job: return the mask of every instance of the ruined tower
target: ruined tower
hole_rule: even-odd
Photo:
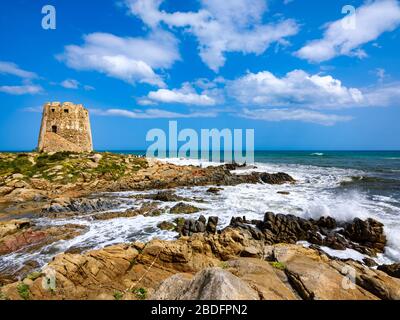
[[[92,137],[89,116],[89,112],[81,104],[77,105],[67,102],[61,104],[60,102],[53,102],[44,104],[40,133],[38,147],[38,152],[58,152],[62,151],[79,152],[93,152]]]

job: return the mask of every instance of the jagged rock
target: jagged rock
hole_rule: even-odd
[[[358,243],[363,246],[375,249],[379,252],[383,252],[384,248],[386,244],[386,237],[384,233],[383,224],[375,220],[370,218],[364,221],[360,219],[355,218],[351,224],[347,224],[344,230],[343,234],[352,241]]]
[[[99,211],[105,211],[113,209],[122,203],[118,199],[113,199],[99,198],[95,199],[83,198],[79,199],[59,198],[61,199],[56,199],[48,206],[43,209],[42,212],[47,217],[52,216],[57,217],[57,215],[48,215],[54,213],[89,213]]]
[[[251,233],[254,239],[263,240],[270,244],[281,243],[295,244],[299,241],[306,241],[319,246],[326,246],[336,250],[344,250],[347,248],[353,249],[367,255],[374,256],[379,252],[383,252],[386,242],[386,238],[383,232],[383,225],[371,219],[364,221],[357,219],[352,223],[345,224],[345,232],[337,229],[338,223],[335,219],[328,217],[321,218],[317,221],[311,219],[308,220],[292,215],[275,214],[271,212],[267,212],[264,216],[263,221],[247,221],[246,218],[232,218],[230,226],[247,230]]]
[[[393,277],[400,278],[400,263],[394,263],[396,264],[388,265],[382,265],[378,267],[378,270],[382,271]]]
[[[219,218],[217,217],[209,217],[209,219],[207,223],[206,230],[207,232],[211,234],[215,234],[217,231],[217,226]]]
[[[170,209],[170,213],[173,214],[192,214],[200,211],[202,210],[192,205],[186,204],[182,202],[179,203]]]

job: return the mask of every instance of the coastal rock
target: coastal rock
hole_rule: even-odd
[[[248,284],[232,274],[219,268],[207,268],[195,275],[192,281],[180,281],[179,285],[180,293],[173,290],[170,295],[167,287],[171,284],[171,280],[166,280],[154,294],[153,298],[161,297],[165,300],[237,300],[259,300],[258,293],[249,286]]]
[[[375,249],[379,252],[383,252],[384,248],[386,244],[386,237],[384,233],[383,224],[375,220],[370,218],[364,221],[356,217],[351,224],[347,224],[344,230],[343,234],[349,239],[354,242],[358,243],[362,246]]]
[[[192,205],[181,202],[179,203],[170,209],[170,213],[173,214],[192,214],[200,211],[202,210]]]
[[[219,218],[217,217],[209,217],[206,228],[206,231],[211,234],[215,234],[217,231],[217,226]]]
[[[394,263],[396,264],[388,265],[382,265],[378,267],[378,270],[382,271],[391,276],[396,278],[400,278],[400,263]]]
[[[225,190],[222,188],[210,187],[206,192],[214,194],[219,194],[219,192]]]
[[[280,173],[273,174],[265,173],[261,173],[260,176],[261,181],[268,184],[279,184],[290,183],[294,183],[297,181],[289,175],[285,173],[280,172]]]
[[[170,222],[165,221],[160,223],[156,226],[160,229],[163,230],[169,230],[167,231],[175,230],[176,227],[175,224],[174,224]]]
[[[264,240],[255,240],[249,230],[228,228],[217,234],[199,233],[173,241],[152,240],[146,244],[138,243],[114,246],[79,254],[60,254],[47,266],[56,272],[57,286],[53,291],[43,289],[42,282],[46,280],[46,275],[40,275],[32,281],[27,281],[31,299],[111,299],[118,290],[124,299],[138,299],[132,292],[139,288],[144,288],[149,294],[151,299],[265,299],[269,300],[316,299],[360,300],[381,299],[399,299],[400,281],[380,271],[373,270],[356,262],[333,259],[316,250],[298,245],[279,244],[275,245],[266,245]],[[17,289],[19,282],[4,285],[1,290],[4,295],[11,299],[21,299]],[[246,250],[260,256],[255,258],[239,257]],[[355,270],[355,282],[351,282],[347,270]]]
[[[44,246],[57,241],[71,239],[83,233],[86,229],[85,227],[80,225],[69,224],[63,226],[55,227],[51,227],[39,229],[35,228],[25,228],[4,237],[0,241],[0,255],[2,255],[17,251],[25,248],[30,251],[34,251]]]
[[[230,226],[247,230],[251,233],[254,239],[266,241],[268,244],[283,243],[294,244],[300,241],[306,241],[319,246],[326,246],[336,250],[353,249],[367,255],[374,256],[378,253],[383,252],[386,242],[386,238],[383,231],[383,225],[376,221],[371,219],[364,221],[357,219],[352,223],[345,223],[345,232],[337,228],[339,224],[336,220],[330,217],[323,217],[316,221],[312,219],[308,220],[292,215],[275,214],[271,212],[267,212],[264,216],[263,221],[247,221],[246,218],[232,218]]]
[[[14,220],[2,222],[0,222],[0,239],[1,239],[6,236],[19,232],[20,230],[28,228],[32,226],[31,221],[27,219],[22,219],[20,220]]]
[[[94,199],[84,198],[77,199],[63,198],[59,198],[53,200],[49,205],[42,209],[42,215],[47,217],[54,218],[61,218],[67,216],[72,216],[77,214],[88,213],[111,210],[116,208],[122,203],[116,199],[98,198]]]
[[[142,204],[140,208],[136,209],[129,209],[125,211],[114,211],[102,213],[97,214],[93,215],[93,219],[98,220],[109,220],[117,218],[130,218],[135,217],[140,215],[147,216],[158,216],[162,214],[163,210],[159,209],[159,207],[157,203],[153,202],[146,202]]]

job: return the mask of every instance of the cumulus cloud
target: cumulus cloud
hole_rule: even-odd
[[[73,45],[66,46],[63,54],[57,56],[58,59],[65,62],[71,68],[78,70],[94,70],[105,74],[108,76],[122,80],[132,84],[139,82],[161,87],[165,86],[164,82],[160,76],[153,70],[170,68],[174,62],[180,59],[179,53],[177,48],[178,42],[176,38],[171,34],[164,31],[156,30],[147,37],[141,38],[120,37],[107,33],[93,33],[85,36],[83,46]]]
[[[396,0],[381,0],[377,1],[368,1],[356,11],[355,18],[355,28],[348,28],[344,27],[348,21],[346,17],[342,19],[326,24],[324,35],[322,39],[311,41],[297,52],[296,55],[311,62],[320,62],[329,60],[337,56],[344,55],[350,56],[365,57],[366,53],[361,49],[362,45],[375,40],[385,32],[392,31],[398,27],[400,23],[400,3]]]
[[[212,118],[217,116],[219,113],[211,111],[203,112],[179,113],[158,109],[137,110],[113,109],[108,109],[104,110],[100,109],[92,109],[89,111],[93,114],[101,116],[117,116],[130,118],[135,119],[166,119],[189,118]]]
[[[253,0],[249,6],[248,0],[200,0],[201,8],[198,12],[176,12],[168,13],[159,9],[164,0],[124,0],[132,13],[141,18],[143,22],[152,28],[158,28],[161,22],[172,28],[181,27],[196,37],[199,43],[199,54],[204,63],[210,68],[216,72],[226,63],[225,52],[235,52],[261,54],[265,52],[272,43],[277,42],[287,43],[285,38],[297,34],[299,28],[294,20],[284,20],[274,23],[266,24],[262,21],[267,9],[266,0]]]
[[[16,95],[35,94],[41,93],[43,90],[42,86],[37,85],[33,85],[27,84],[29,85],[13,86],[0,86],[0,92],[6,93],[7,94]]]
[[[356,106],[362,103],[364,99],[362,92],[356,88],[348,88],[344,86],[340,80],[336,79],[329,75],[311,75],[302,70],[295,70],[280,78],[268,71],[256,73],[249,73],[242,77],[229,83],[227,88],[229,95],[241,103],[244,104],[272,107],[286,107],[291,106],[313,108],[337,108],[351,106]]]
[[[198,94],[190,84],[186,83],[179,89],[175,89],[171,90],[167,89],[158,89],[160,90],[150,92],[147,97],[148,97],[147,101],[149,100],[154,102],[167,103],[169,104],[174,103],[190,105],[205,106],[214,106],[218,102],[214,98],[210,96],[205,93]]]
[[[16,76],[23,79],[34,79],[38,77],[36,73],[28,71],[22,69],[16,64],[12,62],[2,61],[0,61],[0,74],[4,74]]]
[[[331,126],[339,122],[348,121],[352,119],[352,117],[346,116],[341,116],[333,114],[327,114],[319,112],[313,110],[301,109],[268,109],[264,108],[262,109],[257,109],[251,110],[247,109],[243,109],[242,113],[240,113],[240,117],[248,119],[269,121],[273,122],[286,121],[298,121],[311,123],[323,125],[327,126]]]

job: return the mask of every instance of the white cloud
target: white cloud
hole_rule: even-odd
[[[2,92],[7,94],[16,95],[35,94],[41,93],[44,89],[40,86],[36,85],[22,85],[20,86],[0,86],[0,92]]]
[[[253,110],[245,109],[239,115],[240,117],[250,119],[257,120],[261,120],[274,122],[285,121],[298,121],[318,124],[327,126],[331,126],[339,122],[348,121],[352,119],[352,117],[346,116],[341,116],[333,114],[326,114],[312,110],[302,109],[257,109]]]
[[[27,79],[34,79],[38,77],[35,73],[27,71],[22,69],[16,64],[11,62],[1,61],[0,62],[0,74],[6,74],[16,76],[20,78]]]
[[[80,85],[80,84],[77,80],[71,79],[67,79],[62,82],[61,81],[61,86],[68,89],[78,89]]]
[[[177,48],[178,42],[176,38],[171,34],[167,32],[157,30],[145,38],[136,37],[138,38],[120,37],[106,33],[93,33],[85,36],[83,46],[71,45],[65,47],[65,52],[57,57],[70,67],[76,70],[94,70],[105,74],[111,77],[123,80],[131,84],[136,82],[145,83],[161,87],[165,86],[164,82],[160,76],[155,73],[154,69],[163,69],[170,68],[174,62],[180,59],[179,53]]]
[[[400,82],[393,82],[386,84],[382,84],[378,86],[364,89],[363,92],[365,98],[363,106],[370,107],[388,107],[392,106],[396,107],[400,107]]]
[[[248,0],[201,0],[201,9],[196,12],[179,12],[167,13],[159,8],[164,0],[125,0],[132,14],[139,16],[143,22],[152,28],[157,28],[162,22],[170,27],[183,27],[186,31],[195,35],[198,40],[200,56],[209,67],[216,72],[225,64],[225,52],[235,52],[261,54],[267,50],[271,43],[278,42],[286,42],[285,38],[297,34],[299,26],[292,20],[284,20],[276,23],[264,24],[262,20],[267,8],[265,0],[253,0],[249,6]]]
[[[205,112],[201,112],[181,113],[172,112],[164,110],[157,109],[137,110],[132,111],[123,109],[109,109],[105,110],[97,109],[92,109],[89,111],[93,114],[101,116],[118,116],[130,118],[135,119],[166,119],[189,118],[212,118],[218,116],[217,112],[209,111]]]
[[[348,88],[343,85],[340,80],[336,79],[329,75],[311,75],[302,70],[295,70],[280,78],[267,71],[256,73],[250,73],[236,80],[230,82],[227,89],[229,95],[243,104],[268,107],[287,107],[291,106],[305,108],[335,108],[357,106],[362,103],[364,98],[362,92],[356,88]]]
[[[83,85],[78,81],[74,79],[66,79],[60,83],[61,86],[67,89],[72,89],[76,90],[77,89],[82,88],[86,91],[92,91],[96,89],[92,86],[88,85]]]
[[[216,100],[212,97],[206,94],[198,94],[190,84],[184,83],[182,87],[183,88],[170,90],[168,89],[160,89],[156,91],[153,91],[148,94],[148,100],[156,102],[165,103],[174,103],[190,105],[207,106],[212,106],[216,104]]]
[[[320,62],[329,60],[337,56],[344,55],[350,56],[365,57],[366,53],[361,48],[362,45],[375,40],[384,32],[392,31],[398,27],[400,23],[400,6],[398,0],[381,0],[377,1],[368,1],[356,11],[355,18],[356,23],[355,28],[345,28],[344,25],[348,18],[344,18],[327,24],[323,38],[318,40],[311,41],[296,53],[298,57],[309,60],[311,62]]]

